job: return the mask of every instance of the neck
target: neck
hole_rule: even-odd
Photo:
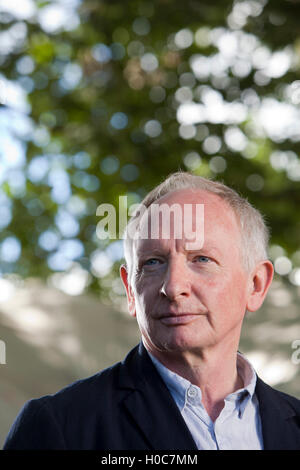
[[[202,402],[207,412],[213,421],[217,418],[224,406],[224,400],[227,395],[243,387],[243,382],[237,371],[237,347],[218,350],[221,348],[205,351],[201,351],[196,354],[189,352],[165,352],[154,350],[148,351],[161,362],[165,367],[181,376],[200,388],[202,396]]]

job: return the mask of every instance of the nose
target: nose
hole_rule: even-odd
[[[160,291],[161,295],[166,296],[169,300],[173,301],[183,296],[185,297],[190,295],[190,291],[191,289],[189,277],[184,260],[176,259],[170,260],[166,271]]]

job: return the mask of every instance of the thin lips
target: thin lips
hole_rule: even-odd
[[[201,313],[197,312],[198,313],[190,312],[176,312],[178,313],[168,312],[170,313],[162,314],[159,318],[177,317],[181,316],[196,315],[201,315]]]

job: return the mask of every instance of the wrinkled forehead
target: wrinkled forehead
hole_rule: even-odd
[[[168,242],[173,241],[185,248],[192,250],[200,249],[204,246],[221,244],[225,248],[231,244],[233,240],[240,240],[240,228],[234,212],[227,202],[222,199],[218,196],[202,190],[178,190],[164,196],[150,205],[143,215],[139,222],[138,231],[139,237],[135,240],[134,245],[137,255],[144,250],[150,250],[159,246],[167,246]]]

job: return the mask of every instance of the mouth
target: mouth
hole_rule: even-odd
[[[187,324],[195,320],[200,316],[204,314],[196,313],[179,313],[175,314],[171,313],[167,313],[167,314],[160,316],[159,319],[162,323],[168,326],[177,326]]]

